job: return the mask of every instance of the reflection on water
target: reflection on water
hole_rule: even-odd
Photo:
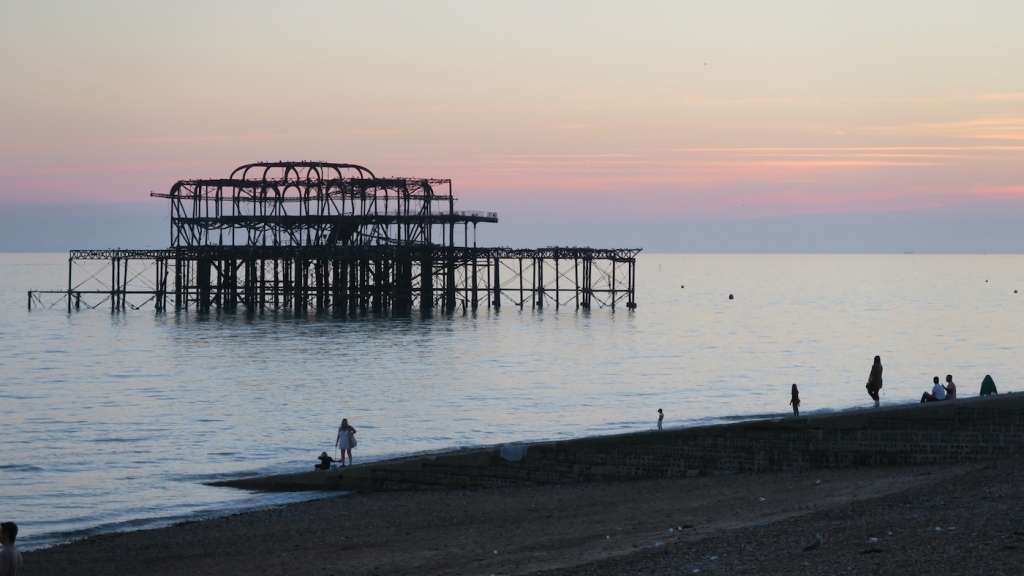
[[[1012,290],[1024,288],[1024,256],[641,255],[638,259],[638,310],[518,310],[426,318],[340,320],[316,317],[169,314],[135,311],[111,315],[108,311],[26,311],[25,290],[59,284],[66,266],[65,255],[0,255],[0,407],[5,435],[0,447],[0,516],[18,521],[26,548],[95,529],[142,527],[153,520],[272,504],[308,495],[254,495],[201,485],[210,479],[311,468],[319,451],[331,451],[339,419],[346,417],[360,430],[356,462],[454,447],[652,429],[659,407],[665,409],[667,427],[788,413],[789,384],[800,384],[803,413],[870,405],[864,386],[874,354],[881,354],[885,368],[885,403],[915,401],[934,375],[953,374],[964,395],[974,393],[984,375],[991,372],[1001,390],[1019,389],[1024,366],[1024,299]]]

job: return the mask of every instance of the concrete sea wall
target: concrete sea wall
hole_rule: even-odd
[[[766,472],[869,465],[890,465],[936,463],[998,458],[1024,452],[1024,392],[991,397],[858,410],[798,418],[791,417],[661,431],[655,431],[459,451],[385,461],[330,470],[225,481],[214,484],[256,490],[351,490],[364,491],[511,486],[675,477],[751,472]]]

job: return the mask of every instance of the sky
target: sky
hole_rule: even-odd
[[[500,223],[480,232],[482,244],[534,247],[555,244],[631,247],[667,252],[1024,252],[1024,3],[1016,2],[444,2],[61,2],[5,0],[0,5],[0,251],[167,245],[167,207],[148,192],[165,192],[179,179],[224,177],[237,165],[264,160],[318,160],[362,164],[380,175],[451,178],[462,209],[498,211]]]

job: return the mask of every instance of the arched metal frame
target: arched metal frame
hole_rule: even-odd
[[[455,227],[497,221],[496,213],[456,212],[450,180],[417,178],[376,178],[369,169],[357,165],[316,162],[275,162],[249,164],[235,169],[227,179],[184,180],[175,183],[168,194],[150,194],[171,201],[171,247],[228,246],[360,246],[455,245]]]
[[[506,305],[535,308],[573,306],[578,309],[624,305],[635,309],[635,257],[639,249],[546,248],[540,249],[483,248],[476,247],[476,224],[499,221],[495,212],[456,212],[451,180],[423,178],[380,178],[364,166],[319,162],[263,162],[240,166],[224,179],[181,180],[165,194],[150,194],[171,201],[171,247],[164,250],[98,250],[70,252],[67,291],[30,291],[29,306],[50,307],[43,295],[58,295],[70,310],[95,307],[109,300],[112,310],[124,310],[152,302],[157,310],[231,310],[242,307],[251,312],[290,311],[299,314],[309,310],[347,315],[370,311],[401,314],[415,308],[448,312]],[[88,277],[76,284],[73,280],[76,267]]]

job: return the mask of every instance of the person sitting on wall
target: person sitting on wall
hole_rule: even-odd
[[[956,400],[956,386],[951,375],[946,375],[946,384],[942,386],[946,392],[946,400]]]
[[[980,395],[984,396],[997,394],[997,390],[994,381],[990,375],[986,375],[983,380],[981,387]]]
[[[938,375],[933,378],[934,386],[933,384],[932,393],[926,392],[922,395],[921,402],[928,402],[946,400],[946,389],[941,385]]]
[[[314,466],[314,470],[330,470],[332,462],[338,462],[338,461],[329,456],[326,452],[322,452],[318,459],[321,463]]]

